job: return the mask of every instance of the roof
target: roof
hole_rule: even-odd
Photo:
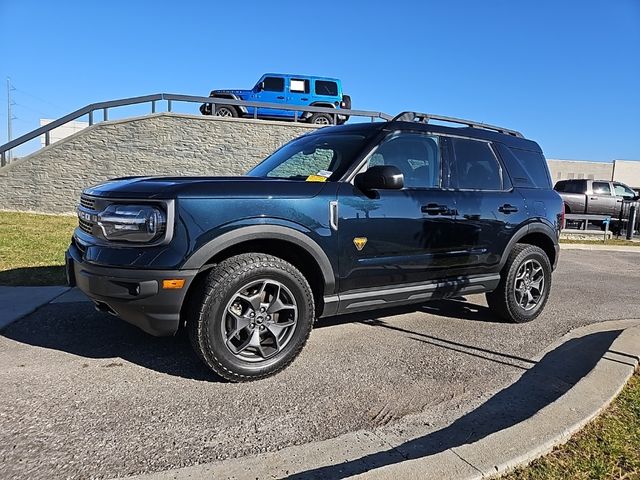
[[[326,127],[319,130],[319,132],[351,132],[356,133],[360,132],[369,134],[376,130],[381,132],[384,131],[391,132],[396,130],[426,132],[456,136],[461,136],[502,143],[511,147],[528,150],[541,151],[541,149],[537,143],[528,139],[481,128],[473,127],[454,127],[428,123],[410,122],[393,120],[385,122],[357,123],[331,127]]]

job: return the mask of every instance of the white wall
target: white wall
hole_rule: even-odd
[[[88,122],[73,121],[54,129],[50,133],[50,143],[54,143],[79,131],[89,126]],[[50,123],[55,120],[49,119],[40,119],[40,126],[46,125]],[[45,135],[41,135],[40,138],[41,147],[45,147]]]

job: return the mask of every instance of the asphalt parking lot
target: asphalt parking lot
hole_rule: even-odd
[[[622,253],[564,250],[554,278],[553,292],[544,314],[533,323],[518,325],[497,322],[486,309],[483,296],[469,296],[463,300],[439,301],[409,309],[327,320],[318,324],[301,356],[291,367],[273,378],[247,384],[221,383],[196,360],[185,338],[152,338],[112,316],[95,312],[90,303],[50,304],[0,332],[0,478],[109,478],[242,456],[333,437],[349,431],[383,425],[402,427],[417,411],[430,413],[429,427],[435,429],[447,425],[517,378],[534,363],[539,352],[573,328],[600,321],[640,317],[640,254]]]

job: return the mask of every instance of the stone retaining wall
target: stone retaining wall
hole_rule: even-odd
[[[0,209],[52,213],[72,213],[75,209],[81,189],[115,177],[137,175],[234,175],[243,174],[278,147],[292,139],[315,128],[309,125],[248,119],[229,119],[168,113],[160,113],[148,116],[100,123],[79,132],[0,169]]]

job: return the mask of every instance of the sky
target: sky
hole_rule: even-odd
[[[468,118],[519,130],[540,144],[548,158],[593,160],[640,159],[640,0],[405,0],[241,1],[145,0],[74,1],[0,0],[0,144],[7,140],[7,113],[6,76],[13,82],[13,138],[38,127],[40,118],[57,118],[90,103],[160,92],[205,95],[214,88],[251,88],[265,71],[339,77],[355,108],[394,113],[411,110]],[[196,106],[184,107],[196,113]]]

